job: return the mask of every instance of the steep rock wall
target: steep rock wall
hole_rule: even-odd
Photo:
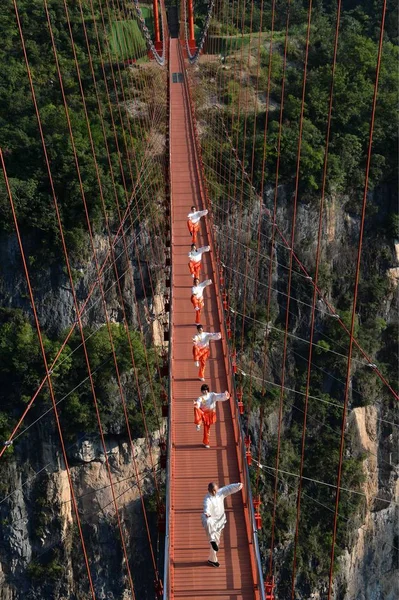
[[[397,476],[399,440],[397,428],[390,425],[395,419],[395,408],[377,387],[363,387],[364,401],[371,406],[356,407],[352,389],[357,383],[357,377],[364,367],[354,360],[349,398],[349,414],[346,435],[350,440],[345,449],[345,456],[361,459],[365,482],[361,489],[365,496],[364,506],[353,522],[348,523],[349,541],[343,555],[339,560],[340,568],[334,582],[334,600],[392,600],[398,596],[398,489]],[[324,270],[320,284],[326,297],[333,305],[337,303],[337,297],[352,292],[344,278],[353,268],[356,255],[360,221],[357,215],[346,211],[348,197],[333,195],[327,197],[324,214],[321,253]],[[396,272],[399,264],[398,244],[379,238],[378,225],[387,216],[383,198],[389,192],[383,188],[371,194],[369,200],[371,207],[378,206],[378,211],[366,225],[377,231],[369,231],[370,241],[365,242],[363,250],[364,261],[374,263],[373,270],[390,281],[387,293],[379,306],[377,316],[389,325],[398,321],[398,305]],[[310,202],[299,202],[297,209],[295,251],[309,272],[313,274],[317,245],[318,205]],[[271,320],[279,317],[284,323],[287,300],[284,294],[287,271],[288,252],[277,234],[274,255],[276,263],[273,267]],[[231,228],[233,237],[241,235],[244,244],[256,246],[256,241],[251,240],[251,232],[257,229],[259,221],[259,202],[255,201],[240,213],[242,235],[237,233],[237,216],[234,212],[226,218],[230,225],[217,230],[219,244],[226,244],[225,233]],[[302,305],[303,289],[295,279],[290,307],[290,332],[306,339],[309,331],[309,298]],[[235,263],[238,273],[230,275],[238,307],[243,300],[242,286],[239,280],[245,267],[248,273],[256,273],[257,260],[255,255],[238,248]],[[290,239],[292,210],[291,191],[285,186],[279,186],[276,220],[286,239]],[[263,239],[260,250],[266,255],[270,252],[270,218],[273,205],[273,188],[266,186],[262,220]],[[278,424],[278,409],[269,406],[265,414],[263,428],[263,450],[265,455],[271,440],[276,437]],[[266,367],[266,379],[279,383],[281,370],[281,346],[269,344],[271,351]],[[289,388],[296,389],[296,356],[289,338],[285,384]],[[248,421],[254,448],[258,447],[260,414],[257,408],[250,416]],[[320,298],[317,303],[316,330],[322,331],[330,312]],[[275,562],[291,564],[291,543],[276,548]],[[249,278],[246,284],[246,302],[249,307],[255,296],[257,280]],[[311,598],[325,600],[327,588],[321,580],[319,584],[311,593]],[[262,377],[263,360],[255,353],[256,364],[251,366],[253,375]],[[269,262],[265,261],[259,268],[259,282],[268,280]],[[255,340],[262,339],[274,331],[267,325],[262,328],[259,324]],[[295,502],[297,498],[290,488],[281,484],[279,493]],[[290,424],[292,415],[287,413],[282,421],[282,440]],[[240,358],[241,366],[248,373],[250,356],[244,353]],[[373,252],[376,244],[385,249],[384,262]],[[334,382],[324,377],[323,391],[329,394]],[[289,598],[281,590],[280,576],[277,572],[278,599]],[[336,274],[342,274],[342,286],[334,288],[332,284]],[[295,592],[304,600],[310,596],[308,592],[301,593],[300,585]],[[267,558],[269,550],[261,544],[261,549]],[[358,319],[362,319],[362,312],[359,308]],[[291,576],[288,568],[284,576]],[[322,338],[316,333],[315,341]]]
[[[15,442],[13,455],[2,462],[0,476],[0,600],[65,600],[90,598],[87,575],[71,499],[69,483],[53,418],[51,413]],[[80,432],[67,440],[67,452],[71,468],[71,474],[97,599],[129,600],[131,596],[104,454],[98,437]],[[137,479],[143,492],[152,542],[156,548],[157,539],[154,467],[158,486],[162,485],[164,475],[159,470],[159,431],[150,434],[152,461],[146,439],[134,439],[134,460],[129,441],[123,434],[123,416],[119,397],[111,400],[108,410],[121,415],[106,436],[107,452],[128,555],[137,599],[153,598],[154,574]],[[137,329],[140,322],[148,343],[154,341],[157,346],[163,341],[164,303],[163,265],[164,251],[163,246],[155,243],[155,257],[149,252],[149,237],[144,222],[135,233],[137,244],[130,243],[128,260],[119,241],[116,247],[117,265],[129,326]],[[69,280],[60,263],[54,260],[50,265],[32,265],[32,280],[41,328],[50,336],[60,337],[75,321],[75,310]],[[14,235],[0,237],[0,304],[5,307],[21,309],[30,319],[32,314],[17,243]],[[78,301],[81,306],[96,278],[94,262],[87,254],[73,260],[72,265]],[[108,264],[104,273],[103,282],[109,315],[112,322],[121,323],[122,315],[113,268]],[[82,318],[83,324],[95,329],[105,324],[100,292],[97,287]],[[109,246],[106,236],[97,235],[94,242],[100,266],[108,252]],[[125,392],[131,400],[133,373],[128,373],[121,378]],[[38,241],[25,235],[24,242],[27,255],[34,254]],[[148,270],[152,269],[152,286]]]
[[[6,473],[7,489],[4,497],[9,496],[0,505],[1,524],[0,535],[0,600],[16,600],[22,598],[89,598],[87,577],[79,538],[77,534],[68,479],[55,436],[47,437],[43,430],[19,448],[14,459],[8,461]],[[130,595],[109,479],[102,447],[98,439],[83,437],[68,450],[72,478],[97,598],[129,598]],[[152,598],[153,575],[151,567],[148,539],[143,523],[143,511],[136,482],[138,478],[143,493],[148,497],[154,493],[154,480],[152,465],[159,465],[158,437],[152,437],[152,462],[144,439],[135,439],[134,448],[135,465],[129,442],[120,438],[106,437],[107,453],[124,535],[134,577],[135,588],[140,598]],[[154,535],[154,514],[149,512],[151,534]],[[30,453],[30,444],[38,443],[36,452]],[[38,565],[45,564],[43,572]],[[39,443],[48,448],[43,451]]]

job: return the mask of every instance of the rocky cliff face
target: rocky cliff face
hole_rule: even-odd
[[[80,541],[77,535],[67,474],[59,452],[57,440],[42,430],[19,448],[14,460],[9,460],[4,475],[3,495],[0,507],[1,522],[0,535],[0,600],[16,600],[22,598],[89,598],[87,578]],[[121,552],[120,533],[116,525],[115,510],[103,450],[98,439],[83,437],[68,449],[74,491],[77,499],[91,571],[98,598],[130,598],[126,567]],[[136,482],[138,478],[143,493],[147,498],[154,493],[154,476],[145,439],[135,440],[134,453],[138,476],[133,461],[132,450],[125,439],[107,437],[107,451],[123,532],[134,577],[135,589],[140,598],[152,598],[153,580],[148,539],[143,522],[143,511]],[[159,478],[157,438],[153,437],[153,462],[156,466],[156,477]],[[151,533],[154,537],[154,514],[149,512]]]
[[[397,582],[398,564],[398,430],[395,418],[395,405],[379,386],[367,384],[367,368],[354,360],[349,398],[349,412],[346,431],[345,457],[360,460],[365,481],[358,490],[365,495],[361,510],[348,523],[348,542],[339,562],[339,571],[334,581],[334,599],[339,600],[379,600],[396,598],[399,590]],[[345,295],[351,293],[353,282],[351,275],[356,255],[360,221],[357,215],[347,211],[348,198],[341,196],[327,197],[323,223],[321,286],[327,300],[335,306],[345,304]],[[386,216],[383,198],[390,194],[388,189],[379,189],[369,196],[370,216],[366,222],[367,234],[363,250],[363,265],[370,265],[369,273],[363,268],[362,278],[366,281],[377,272],[386,286],[386,291],[371,321],[381,319],[386,328],[398,321],[397,273],[399,262],[396,242],[383,237],[379,226]],[[318,206],[310,201],[300,201],[297,213],[295,251],[310,273],[314,273],[318,219]],[[286,304],[286,288],[288,252],[277,235],[274,256],[271,325],[280,319],[276,327],[284,328]],[[311,295],[306,289],[307,281],[294,279],[290,309],[290,332],[304,339],[308,338]],[[259,220],[259,202],[255,201],[239,214],[244,224],[237,235],[237,214],[233,204],[231,217],[222,217],[229,225],[219,223],[219,244],[225,244],[225,234],[231,227],[231,236],[255,247],[251,234],[257,227]],[[257,273],[256,254],[238,249],[235,258],[236,274],[226,269],[232,288],[238,290],[235,299],[239,307],[243,300],[240,273]],[[290,191],[282,185],[279,189],[277,216],[276,220],[286,239],[290,239],[292,207]],[[292,565],[292,545],[288,542],[276,548],[278,598],[289,598],[282,589],[285,575],[291,579],[290,567],[285,571],[284,564]],[[273,190],[266,188],[262,220],[262,252],[267,256],[270,251],[270,217],[273,204]],[[289,338],[285,386],[297,390],[298,346]],[[270,342],[266,378],[279,384],[281,369],[281,345]],[[277,432],[279,410],[271,406],[266,408],[263,435],[265,454]],[[315,342],[323,338],[320,334],[330,319],[326,305],[319,299],[317,307]],[[327,587],[321,579],[311,592],[302,590],[299,582],[296,591],[300,598],[325,599]],[[248,418],[255,449],[259,446],[259,408]],[[383,343],[377,332],[367,348],[372,358],[379,357]],[[246,296],[247,306],[251,306],[256,290],[256,277],[247,281]],[[268,282],[269,261],[258,267],[258,281]],[[294,412],[285,412],[282,426],[282,440],[290,427]],[[295,504],[296,494],[282,482],[279,493]],[[262,340],[274,330],[258,324],[255,340]],[[323,393],[331,394],[336,385],[332,379],[323,377]],[[368,317],[364,302],[358,304],[359,325]],[[246,353],[239,358],[246,373],[250,369]],[[251,373],[262,378],[262,369],[254,365]],[[257,296],[267,302],[266,292],[258,289]],[[268,557],[268,547],[261,542],[261,548]],[[255,360],[262,364],[260,353],[255,352]],[[345,356],[348,340],[340,350]]]
[[[399,511],[398,513],[399,488],[396,469],[397,465],[397,451],[395,457],[392,450],[397,449],[397,435],[389,434],[388,438],[384,439],[382,428],[378,420],[379,411],[373,406],[362,408],[355,408],[349,416],[348,427],[353,434],[352,453],[363,458],[363,465],[365,480],[363,491],[366,496],[366,508],[363,515],[359,518],[360,523],[353,533],[351,547],[347,548],[340,562],[342,571],[340,579],[343,600],[394,600],[398,593],[398,581],[397,577],[398,557]],[[385,476],[388,470],[389,475]]]
[[[370,406],[354,408],[357,400],[350,389],[349,410],[347,433],[346,456],[361,459],[365,482],[360,489],[365,495],[365,505],[353,523],[347,523],[350,533],[348,545],[339,561],[340,572],[335,581],[334,593],[336,600],[388,600],[396,598],[399,591],[397,580],[398,568],[398,482],[397,478],[398,460],[398,427],[394,425],[396,412],[388,397],[373,389],[364,390],[368,397],[364,399]],[[359,218],[345,211],[346,198],[330,197],[326,205],[322,251],[322,260],[332,273],[342,273],[342,284],[346,286],[345,275],[354,263],[359,229]],[[398,317],[398,305],[396,269],[399,263],[395,244],[380,239],[376,242],[387,248],[386,252],[390,257],[388,266],[376,256],[372,272],[381,272],[390,283],[376,315],[388,324],[396,322]],[[317,212],[315,206],[299,204],[296,249],[303,263],[312,272],[316,247]],[[326,285],[323,280],[322,286],[328,300],[335,304],[345,290]],[[279,207],[277,221],[281,223],[289,223],[290,217],[287,200],[283,197]],[[298,331],[305,331],[308,323],[299,304],[294,302]],[[378,190],[369,199],[371,205],[382,205],[384,191]],[[367,263],[373,260],[368,254],[375,243],[369,239],[364,246],[363,260]],[[352,386],[356,387],[356,377],[359,367],[354,363],[352,375]],[[324,598],[323,588],[314,591],[314,598]],[[318,316],[318,328],[322,330],[323,315]],[[365,310],[359,305],[359,321]],[[295,386],[295,378],[288,372],[289,379]],[[319,303],[319,308],[323,308],[323,303]],[[375,220],[384,217],[380,214]]]
[[[75,309],[69,279],[64,262],[61,258],[49,265],[37,265],[32,262],[30,270],[34,289],[39,319],[43,330],[53,334],[59,334],[67,329],[75,319]],[[129,311],[128,318],[132,325],[137,328],[139,318],[146,322],[144,297],[150,298],[150,312],[152,294],[148,273],[148,262],[150,258],[148,233],[144,227],[129,238],[129,256],[130,266],[128,265],[122,242],[118,242],[115,247],[115,256],[125,304]],[[3,307],[19,308],[31,315],[30,301],[26,291],[26,284],[21,268],[20,252],[15,236],[1,236],[0,241],[0,302]],[[96,277],[96,266],[88,248],[84,256],[73,258],[72,269],[77,298],[80,305],[85,301]],[[120,322],[122,317],[114,269],[108,259],[102,279],[108,310],[111,321]],[[95,327],[105,322],[101,301],[101,295],[97,285],[82,316],[83,325]],[[95,251],[100,268],[109,253],[109,242],[107,236],[97,235],[95,239]],[[24,237],[25,254],[29,256],[37,251],[38,239]],[[163,257],[163,248],[155,247],[158,254],[155,258],[156,264],[151,267],[158,271]],[[143,312],[139,315],[136,314],[136,299]]]
[[[0,600],[40,599],[69,600],[74,598],[82,600],[91,597],[83,554],[71,500],[70,487],[51,413],[18,439],[13,446],[14,453],[2,462],[0,480]],[[129,600],[131,594],[104,453],[98,435],[88,435],[81,432],[67,439],[67,454],[97,599]],[[159,430],[150,434],[150,451],[146,439],[135,439],[133,449],[125,435],[106,434],[106,446],[117,503],[137,598],[145,599],[154,597],[154,573],[138,484],[144,496],[152,544],[157,547],[156,505],[155,496],[156,485],[161,487],[164,475],[159,466]],[[133,286],[121,245],[117,244],[118,271],[130,326],[137,328],[140,321],[147,341],[162,342],[163,286],[160,265],[164,263],[163,249],[159,248],[149,267],[148,236],[144,226],[136,232],[137,246],[131,245],[129,259],[133,274]],[[61,266],[55,262],[50,266],[32,270],[40,323],[48,335],[58,336],[68,329],[76,316],[69,282]],[[18,247],[13,236],[0,238],[0,302],[5,307],[20,308],[30,317],[31,312],[21,268]],[[82,304],[96,276],[95,268],[90,256],[74,260],[73,269],[78,299]],[[107,266],[103,281],[111,321],[119,323],[122,319],[113,270]],[[105,323],[99,292],[97,288],[83,317],[84,324],[95,328]],[[105,237],[97,236],[95,242],[99,263],[106,257],[109,246]],[[122,381],[127,391],[134,373],[128,373]],[[35,240],[25,241],[28,255],[35,247]],[[148,268],[153,270],[154,291],[150,285]]]

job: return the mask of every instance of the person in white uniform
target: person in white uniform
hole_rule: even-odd
[[[197,324],[197,334],[193,338],[193,358],[196,364],[199,368],[198,378],[202,381],[205,381],[205,370],[206,362],[210,355],[210,341],[220,340],[222,336],[220,332],[216,333],[204,332],[202,324]]]
[[[197,211],[195,206],[191,206],[191,211],[188,215],[188,219],[187,223],[190,234],[192,237],[192,243],[197,244],[197,235],[199,231],[200,227],[200,219],[208,214],[208,210]]]
[[[210,431],[211,425],[215,424],[217,420],[216,408],[217,402],[221,402],[229,400],[230,396],[229,392],[219,393],[210,392],[208,384],[203,384],[201,387],[201,395],[194,402],[194,422],[198,431],[201,429],[202,424],[204,429],[203,440],[203,444],[205,448],[210,448]]]
[[[201,517],[202,523],[205,530],[211,547],[207,563],[213,567],[219,567],[220,565],[217,559],[221,534],[227,522],[224,505],[224,499],[228,496],[241,490],[244,484],[240,483],[236,483],[225,486],[219,489],[217,483],[211,482],[208,486],[208,494],[204,497],[203,513]]]
[[[191,249],[188,255],[189,259],[189,263],[188,264],[190,273],[193,278],[199,278],[201,269],[201,262],[203,254],[210,251],[210,246],[205,246],[198,249],[195,244],[191,244]]]
[[[195,315],[195,323],[198,324],[201,322],[201,311],[204,307],[204,300],[203,295],[206,287],[212,284],[212,280],[210,279],[204,281],[204,282],[200,283],[198,278],[194,278],[191,294],[191,302],[193,305],[196,312]]]

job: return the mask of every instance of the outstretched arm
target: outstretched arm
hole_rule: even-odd
[[[242,489],[243,485],[242,483],[236,483],[234,484],[230,484],[219,489],[218,494],[218,496],[223,496],[221,497],[225,498],[230,495],[239,491]]]
[[[214,393],[214,399],[217,401],[225,401],[229,399],[230,397],[230,395],[228,391],[223,392],[225,393],[218,393],[220,394]]]
[[[211,279],[207,279],[209,280],[206,280],[201,283],[200,283],[198,287],[200,287],[204,289],[206,287],[212,284],[212,280]]]
[[[216,333],[207,333],[208,339],[209,341],[213,340],[212,341],[220,340],[222,336],[220,332]]]

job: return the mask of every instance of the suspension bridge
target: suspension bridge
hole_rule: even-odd
[[[93,302],[102,307],[117,388],[132,459],[132,476],[138,491],[147,541],[148,570],[153,570],[154,587],[145,597],[205,600],[295,598],[299,569],[301,503],[304,480],[334,489],[331,505],[318,504],[331,513],[331,547],[326,599],[333,598],[334,557],[340,516],[340,493],[365,494],[343,483],[345,439],[353,363],[372,372],[390,398],[399,398],[375,357],[366,351],[355,335],[358,289],[386,6],[384,0],[376,61],[357,255],[354,268],[352,307],[349,322],[339,314],[319,283],[329,148],[341,5],[338,0],[331,70],[319,219],[314,264],[309,268],[296,247],[296,222],[301,166],[307,70],[312,3],[308,7],[291,227],[287,235],[278,218],[279,175],[289,32],[289,1],[286,10],[286,27],[279,39],[282,62],[273,210],[264,204],[272,65],[274,22],[277,7],[273,0],[268,28],[269,52],[262,147],[256,146],[262,38],[263,1],[257,35],[253,29],[254,2],[227,3],[210,1],[202,18],[202,32],[195,36],[193,0],[184,0],[179,8],[153,0],[151,27],[138,3],[78,1],[72,13],[68,0],[61,3],[71,50],[68,77],[75,77],[74,98],[69,97],[62,57],[53,31],[59,26],[53,5],[44,0],[43,13],[51,45],[74,169],[95,272],[83,300],[73,270],[52,159],[40,104],[40,81],[35,77],[26,28],[16,0],[12,6],[38,131],[73,304],[69,332],[50,362],[19,216],[17,201],[7,164],[7,148],[0,151],[5,187],[20,252],[44,367],[42,381],[12,426],[0,452],[0,460],[16,443],[42,390],[48,387],[62,452],[87,581],[76,597],[98,599],[95,569],[88,546],[63,427],[59,404],[66,399],[57,397],[57,369],[65,360],[63,352],[76,329],[79,335],[87,374],[83,382],[89,385],[110,488],[116,532],[122,548],[125,598],[138,598],[135,567],[129,553],[129,535],[123,521],[123,491],[111,465],[96,381],[85,328]],[[192,356],[192,337],[196,332],[189,298],[192,281],[187,264],[191,241],[186,223],[191,206],[210,211],[201,222],[198,245],[211,247],[202,262],[202,278],[213,280],[206,294],[202,323],[206,331],[221,332],[222,340],[213,345],[205,378],[212,392],[230,391],[230,400],[219,404],[209,448],[204,448],[193,421],[193,403],[201,391]],[[110,289],[117,296],[148,454],[148,469],[156,500],[159,538],[164,544],[162,562],[151,531],[131,427],[129,408],[110,304]],[[305,476],[306,431],[309,403],[314,400],[340,408],[342,426],[335,430],[338,459],[333,483]],[[341,398],[338,404],[312,394],[311,377],[318,367],[311,358],[316,344],[316,323],[319,313],[339,327],[347,345],[325,344],[324,349],[345,362]],[[210,480],[221,486],[241,481],[243,490],[225,500],[227,521],[219,553],[220,567],[212,570],[206,562],[207,541],[201,524],[202,502]],[[295,487],[295,530],[292,534],[292,569],[282,595],[276,582],[276,533],[283,473]],[[303,423],[297,469],[293,474],[280,464],[285,400],[290,393],[303,395]],[[270,389],[276,389],[278,401],[275,463],[264,464],[266,406],[252,406],[255,396],[264,400]],[[100,254],[84,174],[89,154],[100,199],[107,249]],[[288,388],[289,339],[301,342],[307,350],[305,385],[295,390]],[[235,89],[236,96],[228,120],[220,111],[221,88],[233,90],[228,79],[246,70],[256,76],[255,93]],[[208,69],[214,96],[208,123],[197,105],[202,83],[197,69],[202,60]],[[284,271],[284,316],[277,325],[272,316],[274,286],[280,271]],[[292,327],[295,303],[310,307],[308,338],[303,340]],[[88,143],[85,160],[79,154],[79,135],[71,111],[79,97]],[[273,381],[267,358],[271,332],[280,343],[281,374]],[[139,367],[131,328],[131,312],[136,315],[136,329],[143,344],[143,365]],[[273,480],[267,506],[263,506],[260,481],[265,472]],[[160,432],[159,449],[155,448],[147,418],[151,409]],[[224,36],[211,27],[214,19],[222,30],[237,25],[243,36]],[[150,323],[157,342],[154,364],[146,343]],[[250,8],[249,48],[244,41],[244,21]],[[262,172],[259,189],[254,178],[255,152]],[[308,299],[301,302],[295,289],[306,286]],[[144,297],[141,307],[135,291],[139,278]],[[266,318],[260,321],[255,304],[266,306]],[[244,124],[243,149],[238,147],[239,123]],[[164,494],[156,456],[166,473]],[[128,302],[123,284],[129,279],[133,291]],[[86,98],[89,79],[94,93],[89,104]],[[212,150],[209,132],[221,143]],[[163,296],[162,307],[156,310],[154,297]],[[101,158],[97,146],[99,136],[106,156]],[[261,555],[259,532],[267,541]],[[103,185],[104,170],[111,176],[107,186]],[[140,40],[131,23],[139,25]],[[269,531],[263,531],[266,512]],[[142,53],[144,39],[149,54]],[[259,427],[254,438],[254,419]],[[137,151],[139,138],[145,146]],[[116,147],[117,161],[110,156]],[[76,52],[77,38],[83,46]],[[229,52],[235,59],[227,64]]]

